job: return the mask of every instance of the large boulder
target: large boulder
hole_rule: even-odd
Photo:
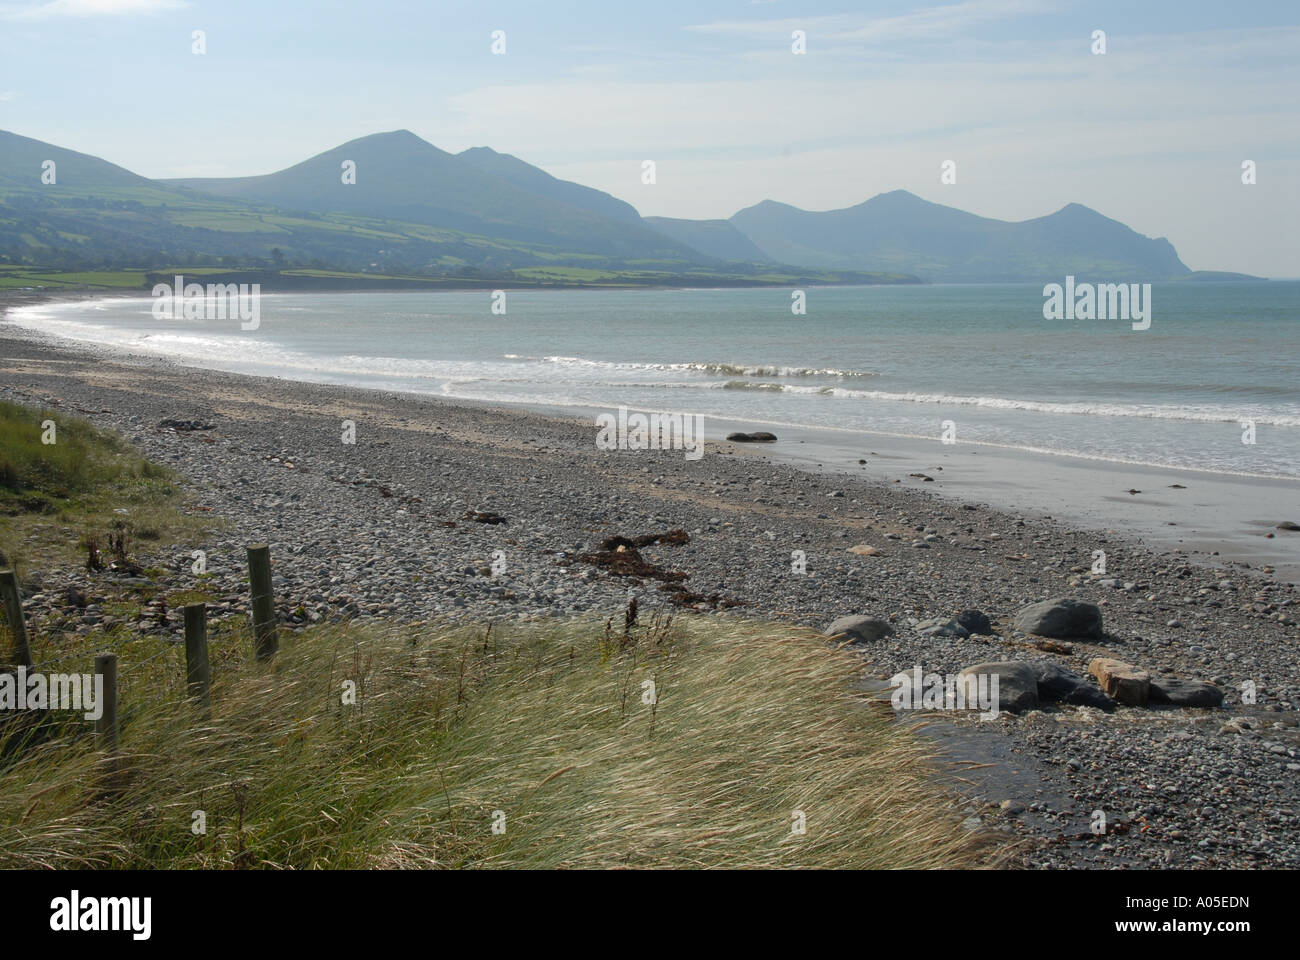
[[[959,682],[965,682],[966,677],[979,675],[998,676],[998,688],[997,709],[1016,713],[1036,708],[1039,702],[1037,680],[1030,664],[1023,662],[989,662],[969,666],[959,673]]]
[[[1089,673],[1096,678],[1104,692],[1122,704],[1129,706],[1140,706],[1146,704],[1149,694],[1150,676],[1148,672],[1121,661],[1108,658],[1096,658],[1089,663]]]
[[[1224,694],[1220,688],[1208,682],[1152,677],[1149,686],[1149,701],[1153,703],[1171,704],[1179,707],[1202,708],[1217,708],[1223,706]]]
[[[1067,598],[1054,598],[1024,607],[1015,616],[1015,627],[1022,632],[1057,639],[1088,638],[1100,638],[1103,634],[1101,609],[1095,604]]]
[[[854,643],[865,643],[874,642],[894,634],[895,630],[888,622],[863,615],[849,615],[837,619],[826,628],[824,635],[831,637],[842,636]]]
[[[1086,679],[1051,661],[1040,661],[1030,664],[1036,678],[1040,700],[1058,701],[1070,705],[1088,706],[1110,711],[1115,708],[1115,702],[1100,689]]]

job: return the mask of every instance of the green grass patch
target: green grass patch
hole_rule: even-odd
[[[127,442],[114,433],[100,430],[81,418],[0,401],[0,566],[12,566],[22,575],[28,567],[83,562],[87,556],[82,544],[88,536],[97,538],[101,550],[107,551],[110,530],[124,531],[131,543],[173,542],[196,534],[205,522],[180,512],[181,495],[172,472],[141,457]]]
[[[0,400],[0,497],[17,498],[36,496],[51,500],[65,501],[124,479],[160,479],[167,476],[166,471],[133,454],[126,443],[113,434],[98,430],[85,420],[46,410],[39,410]]]

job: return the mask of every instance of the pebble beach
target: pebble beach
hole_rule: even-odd
[[[220,520],[202,542],[139,547],[143,558],[178,588],[191,580],[191,551],[205,551],[215,620],[245,612],[244,549],[250,542],[270,545],[282,623],[290,629],[343,619],[510,621],[538,617],[621,616],[633,595],[644,615],[659,609],[778,621],[821,634],[838,618],[856,615],[888,625],[879,637],[854,643],[868,690],[913,667],[945,675],[987,662],[1051,663],[1083,679],[1098,658],[1116,659],[1155,676],[1212,685],[1224,694],[1222,707],[1202,708],[1155,702],[1107,709],[1049,701],[989,720],[953,713],[902,717],[934,740],[948,786],[972,829],[1004,831],[1022,865],[1035,868],[1300,867],[1300,601],[1295,587],[1263,564],[1214,565],[1058,520],[933,494],[924,478],[884,465],[864,476],[809,471],[776,455],[779,444],[732,443],[711,432],[698,460],[672,450],[601,450],[592,420],[420,396],[216,372],[81,346],[0,324],[0,398],[74,415],[119,432],[149,458],[177,472],[190,509]],[[31,571],[24,589],[31,631],[89,632],[112,620],[96,601],[107,576],[78,568]],[[1096,605],[1104,628],[1095,635],[1052,640],[1017,628],[1019,611],[1057,597]],[[963,611],[980,611],[989,623],[978,631],[944,628]],[[135,627],[175,642],[179,630],[144,617]],[[1092,572],[1098,549],[1114,573]],[[1105,812],[1105,831],[1092,831],[1096,810]]]

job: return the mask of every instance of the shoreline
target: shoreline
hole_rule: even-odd
[[[1115,656],[1163,675],[1214,682],[1229,693],[1224,709],[1121,708],[1109,714],[1089,708],[1049,707],[982,723],[953,715],[933,717],[930,734],[952,765],[947,784],[974,824],[1032,842],[1023,862],[1033,867],[1300,866],[1300,733],[1296,726],[1300,668],[1294,657],[1300,606],[1294,587],[1253,567],[1225,579],[1222,570],[1123,537],[986,505],[991,497],[962,505],[932,489],[964,482],[906,478],[915,463],[885,458],[881,476],[806,469],[774,457],[771,448],[708,441],[703,459],[688,462],[679,451],[598,451],[590,422],[499,405],[218,372],[147,358],[126,358],[0,324],[0,397],[70,412],[120,432],[152,460],[176,470],[195,505],[228,523],[197,544],[167,545],[146,558],[179,585],[189,583],[190,548],[203,548],[217,594],[239,595],[244,543],[268,542],[276,565],[277,593],[294,612],[286,628],[350,617],[413,621],[622,614],[631,586],[645,612],[707,609],[821,629],[841,615],[870,615],[892,623],[894,635],[861,647],[865,681],[877,682],[914,666],[950,674],[972,664],[1003,660],[1049,660],[1083,675],[1091,657]],[[1020,607],[1059,595],[1095,602],[1104,613],[1106,637],[1070,643],[1069,653],[1046,653],[1013,626]],[[609,535],[638,536],[685,529],[689,542],[647,547],[647,561],[687,575],[685,597],[650,578],[629,581],[581,559]],[[50,570],[33,596],[32,636],[57,619],[59,594],[72,584],[99,591],[83,571]],[[974,607],[994,621],[988,635],[933,637],[917,631],[918,622]],[[1092,838],[1087,823],[1096,808],[1138,831]],[[1111,577],[1093,577],[1087,568],[1098,545],[1108,553]],[[158,426],[165,419],[199,420],[212,429],[182,432]],[[1243,704],[1235,693],[1246,679],[1259,684],[1258,704]],[[499,550],[508,565],[500,577],[483,573]],[[344,419],[356,423],[356,445],[340,442]],[[466,519],[473,511],[499,514],[500,526]],[[807,574],[792,571],[793,552],[806,555]],[[977,774],[962,771],[970,763],[992,763]],[[875,555],[850,553],[860,543]]]
[[[729,455],[758,456],[814,475],[854,477],[879,482],[896,482],[961,503],[973,503],[1044,521],[1056,520],[1109,537],[1123,535],[1138,545],[1150,541],[1159,550],[1188,556],[1207,566],[1260,571],[1300,585],[1300,536],[1276,532],[1276,524],[1289,519],[1300,499],[1300,478],[1187,469],[972,442],[945,446],[933,439],[906,435],[705,416],[717,437],[761,427],[781,430],[776,444],[729,445]],[[601,408],[501,404],[591,423]]]

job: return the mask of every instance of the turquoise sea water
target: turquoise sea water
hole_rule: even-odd
[[[949,420],[959,441],[992,443],[1109,459],[1256,474],[1300,476],[1300,281],[1155,283],[1150,330],[1134,331],[1126,320],[1044,320],[1042,285],[954,285],[807,289],[807,314],[792,315],[789,289],[507,291],[505,315],[493,314],[491,292],[444,293],[280,294],[261,297],[259,329],[244,333],[236,320],[156,320],[148,299],[41,305],[10,314],[16,322],[52,333],[225,370],[499,402],[693,412],[762,424],[789,424],[938,437]],[[1242,419],[1255,422],[1255,444],[1243,444]]]

